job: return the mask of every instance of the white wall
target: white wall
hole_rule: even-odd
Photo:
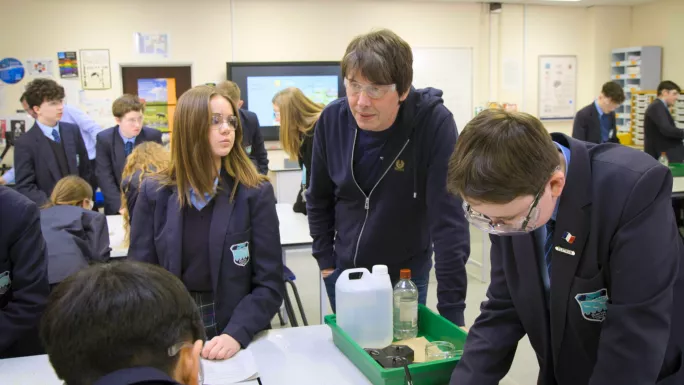
[[[663,68],[662,79],[674,81],[684,88],[684,31],[684,0],[661,0],[655,3],[633,7],[630,46],[654,45],[663,47]]]
[[[397,1],[195,0],[190,3],[158,0],[135,1],[85,0],[3,0],[3,14],[8,15],[0,27],[5,37],[14,32],[23,33],[21,38],[3,38],[0,42],[0,57],[11,56],[21,59],[49,57],[56,61],[56,51],[90,48],[109,48],[111,56],[113,89],[106,91],[86,91],[89,97],[116,98],[122,91],[119,67],[122,63],[192,64],[193,84],[224,80],[226,61],[340,60],[348,41],[356,35],[381,27],[391,28],[415,47],[472,47],[474,57],[473,101],[476,105],[492,100],[515,103],[526,112],[537,114],[537,60],[541,54],[565,54],[578,56],[578,106],[590,103],[604,81],[608,80],[610,49],[630,44],[631,18],[639,26],[645,18],[627,7],[580,7],[504,5],[503,13],[491,19],[496,25],[491,25],[487,6],[482,4],[429,1]],[[170,34],[170,57],[166,59],[141,57],[134,52],[133,36],[134,32],[165,32]],[[20,108],[17,100],[27,79],[19,84],[0,88],[0,115],[6,115]],[[52,15],[60,24],[60,28],[25,27],[33,24],[38,15]],[[676,17],[654,6],[644,6],[648,13],[669,19],[674,29]],[[571,132],[571,122],[553,122],[545,124],[550,131]],[[665,70],[674,73],[674,61],[670,61]],[[662,34],[653,34],[652,40],[658,40]],[[670,1],[674,9],[679,0]],[[494,69],[490,74],[490,55]]]

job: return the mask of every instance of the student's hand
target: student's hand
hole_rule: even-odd
[[[230,358],[236,354],[241,348],[239,343],[232,337],[227,334],[222,334],[215,337],[205,344],[201,354],[203,358],[211,360],[222,360]]]
[[[0,185],[5,185],[7,183],[5,179],[4,178],[0,176]]]
[[[469,332],[468,327],[466,326],[461,326],[460,328],[467,333]]]
[[[334,271],[336,269],[332,268],[327,269],[321,270],[321,272],[322,278],[326,278],[330,276]]]
[[[122,207],[119,211],[119,214],[123,216],[125,211],[124,207],[123,209]]]

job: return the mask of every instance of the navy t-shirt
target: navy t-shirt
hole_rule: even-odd
[[[368,195],[381,176],[383,171],[381,167],[383,158],[382,160],[380,156],[385,145],[396,124],[396,122],[389,128],[383,131],[368,131],[357,128],[358,132],[354,152],[354,176],[360,188]]]

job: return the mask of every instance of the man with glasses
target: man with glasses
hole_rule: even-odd
[[[69,277],[52,291],[41,324],[40,334],[51,363],[58,377],[68,384],[118,385],[122,384],[159,385],[165,384],[202,385],[202,374],[200,356],[205,334],[198,308],[180,280],[162,268],[150,264],[127,261],[109,264],[96,264]]]
[[[620,85],[612,81],[604,84],[598,97],[594,102],[580,110],[576,115],[573,124],[573,130],[572,137],[576,139],[598,144],[607,142],[618,143],[615,111],[625,100],[625,95],[624,91]]]
[[[440,90],[430,88],[417,90],[412,87],[412,51],[407,43],[391,31],[382,30],[356,37],[348,46],[341,65],[347,96],[329,104],[322,113],[315,129],[310,186],[307,195],[308,219],[313,240],[313,253],[321,270],[333,311],[335,307],[335,282],[343,270],[356,267],[370,268],[377,264],[387,265],[393,282],[398,281],[400,269],[412,269],[412,279],[419,289],[419,303],[425,304],[434,248],[439,312],[455,324],[462,326],[467,282],[465,266],[470,250],[469,228],[464,216],[460,199],[447,193],[446,186],[447,163],[458,136],[453,116],[443,104]]]
[[[670,108],[674,106],[680,94],[681,90],[677,84],[671,81],[664,81],[659,84],[657,91],[658,98],[649,105],[646,111],[644,121],[644,151],[656,159],[664,152],[668,158],[669,162],[680,162],[684,161],[684,130],[677,127],[670,112]]]
[[[85,145],[78,126],[61,121],[63,110],[64,88],[51,79],[40,78],[34,80],[27,85],[25,93],[25,99],[30,110],[36,114],[36,120],[33,126],[27,133],[20,136],[15,143],[14,160],[16,184],[16,189],[40,206],[46,203],[57,181],[68,175],[77,175],[87,181],[91,181],[91,165]]]
[[[120,189],[122,173],[128,157],[136,146],[147,141],[151,141],[162,144],[161,131],[143,126],[143,118],[144,106],[137,96],[126,94],[113,101],[112,110],[117,125],[101,131],[97,136],[97,161],[96,174],[99,185],[104,197],[105,215],[117,215],[121,209]]]
[[[488,110],[474,118],[465,128],[450,159],[447,185],[450,191],[462,197],[467,217],[471,224],[491,234],[491,282],[480,315],[470,329],[463,355],[452,376],[451,384],[497,385],[510,368],[519,341],[526,333],[537,355],[540,370],[538,385],[652,384],[667,385],[684,384],[684,368],[681,361],[684,344],[684,273],[680,264],[684,253],[670,204],[672,174],[643,152],[621,146],[587,144],[560,134],[549,135],[539,120],[528,114]]]

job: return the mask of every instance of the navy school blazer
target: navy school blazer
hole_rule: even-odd
[[[41,210],[40,217],[41,227],[48,251],[48,278],[50,284],[57,284],[78,271],[87,267],[92,262],[108,262],[110,258],[110,244],[108,227],[105,215],[101,213],[70,205],[57,205]]]
[[[662,152],[666,152],[669,162],[675,162],[679,163],[684,161],[684,130],[677,128],[674,120],[670,112],[662,100],[656,98],[648,107],[645,113],[644,120],[644,151],[655,159],[659,158]]]
[[[104,196],[105,210],[105,215],[118,215],[121,206],[120,190],[122,173],[126,163],[126,158],[124,147],[124,143],[119,132],[119,125],[103,130],[97,134],[96,149],[96,174],[99,186]],[[135,139],[134,147],[149,140],[162,145],[162,133],[158,130],[146,127],[143,127],[140,133]]]
[[[266,151],[263,137],[260,131],[260,125],[257,115],[253,112],[243,109],[239,109],[239,117],[241,121],[243,130],[243,145],[248,155],[256,167],[258,172],[264,175],[268,174],[268,163],[269,163],[267,151]]]
[[[601,131],[600,116],[597,110],[595,102],[594,102],[578,111],[574,119],[572,137],[576,139],[597,144],[601,144]],[[615,111],[608,114],[610,127],[608,142],[619,143],[617,138],[616,117]]]
[[[601,384],[658,385],[684,384],[682,349],[684,345],[684,275],[681,262],[684,254],[671,204],[672,177],[670,171],[642,152],[614,144],[595,145],[578,141],[555,133],[552,138],[572,151],[567,181],[560,200],[554,236],[555,249],[552,256],[550,299],[545,290],[540,271],[544,258],[538,245],[544,242],[539,230],[520,236],[491,236],[491,282],[479,316],[470,330],[462,359],[453,373],[451,384],[496,385],[509,369],[519,340],[526,334],[536,352],[540,369],[538,385],[597,385]],[[591,297],[608,296],[604,314],[592,311]],[[574,235],[574,240],[566,241],[566,233]]]
[[[6,186],[0,186],[0,358],[40,353],[40,346],[28,346],[26,341],[36,340],[38,324],[46,305],[49,292],[45,243],[41,231],[39,211],[35,204],[23,195]]]
[[[234,180],[224,172],[215,199],[209,236],[210,270],[214,292],[217,328],[237,340],[243,348],[247,347],[256,333],[267,328],[281,305],[284,287],[282,255],[274,192],[270,182],[265,182],[253,189],[239,184],[234,201],[229,200]],[[160,265],[181,279],[183,226],[182,210],[179,204],[176,186],[160,186],[158,180],[148,178],[143,181],[135,207],[131,228],[131,238],[128,256],[130,259]],[[246,245],[248,253],[241,252],[240,245]]]
[[[60,169],[48,139],[36,122],[26,134],[19,137],[16,142],[14,154],[14,160],[16,180],[16,189],[40,206],[47,203],[54,187],[59,180],[68,175],[61,175]],[[77,175],[89,182],[91,181],[91,167],[86,148],[78,126],[63,122],[59,122],[61,141],[65,151],[70,175]]]

